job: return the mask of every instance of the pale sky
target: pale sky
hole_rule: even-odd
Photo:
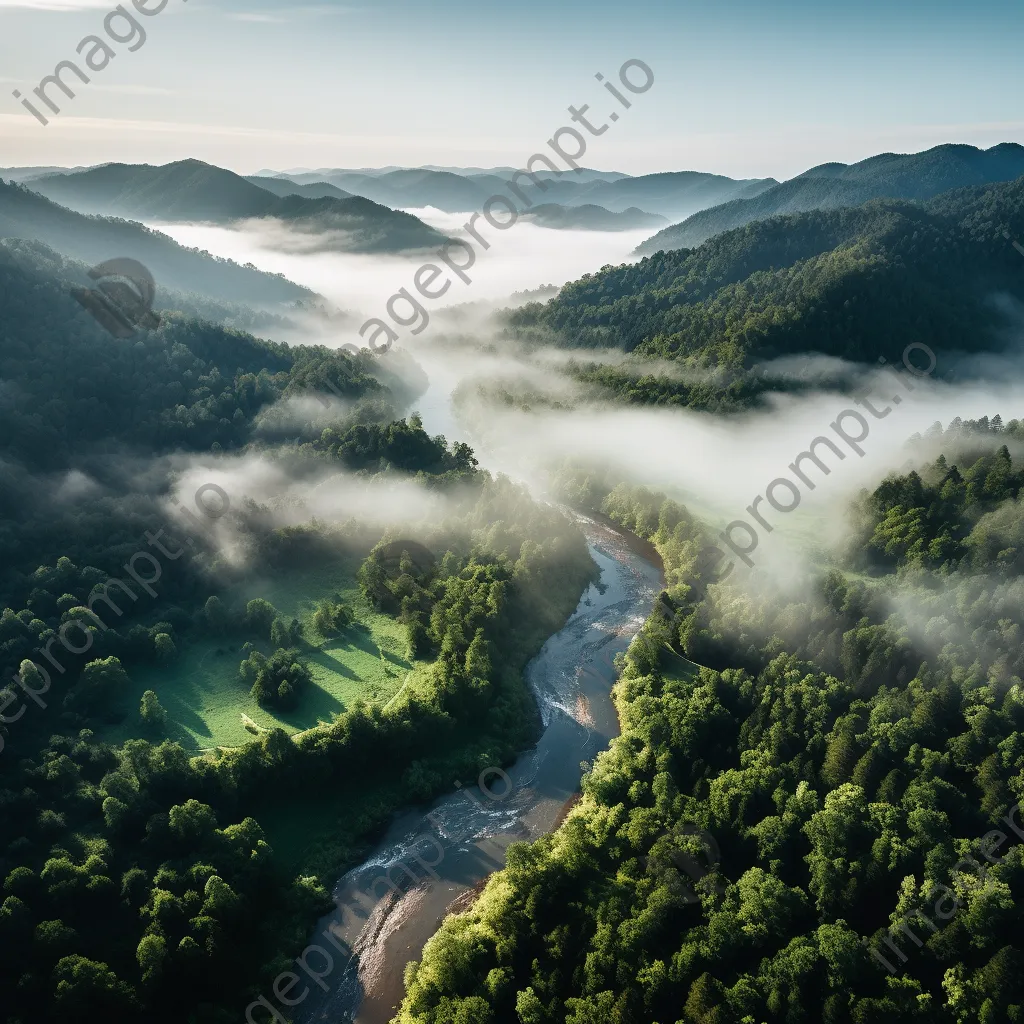
[[[261,168],[521,164],[569,120],[567,106],[588,103],[598,124],[618,109],[622,118],[589,144],[585,164],[634,174],[666,170],[712,171],[738,177],[789,177],[824,160],[854,161],[884,151],[913,152],[950,140],[984,146],[1024,139],[1024,65],[1017,50],[1024,35],[1024,6],[991,0],[960,4],[898,0],[741,2],[702,0],[635,0],[631,3],[458,0],[378,0],[373,4],[284,3],[279,0],[168,0],[162,12],[144,18],[125,2],[148,36],[136,52],[128,52],[132,29],[122,19],[113,26],[129,43],[108,41],[116,56],[85,85],[65,74],[77,97],[69,99],[50,87],[61,111],[44,128],[10,93],[16,89],[31,100],[33,88],[64,59],[85,65],[75,49],[88,34],[104,35],[103,19],[116,5],[108,0],[0,0],[0,166],[39,164],[77,165],[113,161],[160,163],[192,156],[248,173]],[[656,84],[624,111],[593,77],[599,72],[617,83],[619,66],[633,57],[651,66]],[[161,0],[137,0],[153,11]]]

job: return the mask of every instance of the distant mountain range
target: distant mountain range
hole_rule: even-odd
[[[22,185],[0,183],[0,238],[32,239],[43,242],[64,255],[92,265],[115,256],[133,258],[143,263],[153,274],[159,287],[260,308],[314,298],[314,293],[279,276],[261,271],[182,246],[166,235],[130,221],[85,215],[65,208]]]
[[[494,194],[511,194],[508,183],[517,172],[512,168],[391,168],[365,170],[323,169],[282,174],[267,171],[245,177],[198,160],[184,160],[161,166],[110,164],[89,168],[11,168],[0,172],[0,177],[22,181],[41,194],[77,212],[161,222],[197,222],[225,224],[254,219],[275,219],[289,224],[325,249],[369,253],[435,247],[445,241],[444,236],[407,211],[432,208],[455,213],[479,211]],[[604,230],[653,229],[669,221],[730,200],[746,199],[778,185],[774,179],[739,180],[695,171],[669,172],[634,177],[589,169],[558,175],[539,167],[535,179],[522,174],[516,181],[529,205],[517,201],[534,222],[565,229]],[[586,209],[571,216],[558,208]]]
[[[527,210],[522,216],[544,227],[559,230],[623,231],[653,228],[666,223],[666,218],[631,207],[623,212],[612,212],[602,207],[588,204],[575,207],[568,207],[555,204],[543,204]]]
[[[737,180],[718,175],[690,171],[670,172],[633,177],[614,172],[603,172],[584,169],[580,175],[567,171],[558,176],[538,167],[536,186],[526,175],[519,178],[519,186],[532,205],[599,206],[610,212],[622,213],[632,207],[674,220],[728,200],[751,197],[777,184],[775,179]],[[511,167],[467,173],[453,170],[428,168],[358,171],[324,168],[315,171],[266,176],[268,181],[285,180],[300,185],[332,185],[346,192],[362,196],[392,208],[417,209],[431,207],[452,213],[478,211],[492,194],[509,192],[507,183],[515,172]],[[259,184],[263,173],[246,179]]]
[[[882,154],[851,165],[831,163],[812,168],[795,178],[754,194],[701,210],[680,223],[666,228],[635,250],[642,255],[682,248],[695,248],[716,234],[773,216],[854,206],[875,198],[926,200],[951,189],[1012,180],[1024,174],[1024,147],[1007,142],[985,151],[968,145],[947,144],[913,155]]]
[[[352,194],[323,181],[300,184],[286,177],[269,177],[247,176],[245,180],[280,197],[297,195],[312,199],[327,198],[345,199],[352,198]]]
[[[317,189],[307,190],[271,185],[257,185],[228,170],[194,160],[185,160],[161,166],[110,164],[82,171],[42,175],[24,180],[32,190],[79,213],[173,222],[197,222],[226,224],[255,219],[280,220],[312,239],[308,248],[367,253],[394,252],[438,246],[446,241],[445,236],[410,214],[387,208],[360,196]]]
[[[546,203],[526,209],[522,216],[545,227],[562,230],[582,230],[613,231],[654,229],[667,223],[667,218],[631,207],[620,213],[611,212],[603,207],[587,204],[572,208],[557,204]],[[245,178],[250,183],[269,190],[281,197],[297,195],[309,198],[351,198],[352,194],[324,181],[312,181],[304,185],[284,176],[262,177],[256,175]],[[453,175],[445,174],[442,179],[434,179],[432,187],[446,189],[447,197],[442,199],[435,193],[433,197],[442,203],[458,206],[462,201],[458,197],[462,193],[460,185],[452,182]],[[406,181],[417,177],[409,172]],[[367,175],[358,175],[363,181]],[[435,202],[426,205],[438,207]],[[626,176],[616,174],[616,179]],[[315,172],[309,172],[309,176],[315,176]]]
[[[25,166],[23,167],[14,167],[0,168],[0,180],[17,181],[23,181],[47,175],[58,174],[67,174],[92,169],[86,166],[78,166],[71,168],[65,168],[57,166]]]
[[[293,178],[299,175],[315,175],[321,177],[326,174],[339,174],[346,173],[367,175],[377,177],[396,171],[411,170],[425,170],[452,173],[463,177],[482,176],[497,176],[506,179],[516,173],[517,169],[509,166],[489,168],[429,165],[414,168],[391,165],[377,168],[322,168],[318,169],[304,168],[295,168],[283,170],[262,169],[256,172],[256,176],[275,176]],[[579,172],[574,172],[575,180],[585,182],[600,180],[607,181],[614,181],[631,176],[620,172],[604,171],[581,167]],[[540,171],[541,175],[551,175],[550,171]]]

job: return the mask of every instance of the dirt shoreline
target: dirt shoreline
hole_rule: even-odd
[[[592,761],[621,731],[611,693],[617,677],[615,655],[626,648],[664,586],[663,564],[652,547],[602,515],[572,511],[580,520],[602,578],[585,593],[576,612],[527,667],[527,678],[546,721],[537,744],[520,755],[506,770],[513,783],[507,803],[472,786],[434,801],[429,812],[413,807],[392,820],[383,839],[362,864],[346,873],[334,890],[336,909],[319,923],[359,950],[353,969],[325,995],[310,1002],[301,1018],[304,1024],[333,1020],[370,1024],[389,1024],[405,997],[405,965],[420,958],[423,948],[448,916],[471,911],[493,874],[505,866],[507,846],[514,841],[533,841],[560,828],[580,800],[581,761]],[[443,856],[431,855],[434,864],[429,885],[416,885],[387,910],[374,907],[366,892],[390,865],[400,875],[411,844],[427,835],[444,845]]]
[[[483,877],[470,888],[453,899],[446,909],[445,918],[465,913],[471,909],[482,894],[491,878],[503,869],[499,869]],[[564,804],[560,810],[551,830],[550,834],[557,830],[564,822],[573,808],[582,800],[582,793],[574,793]]]

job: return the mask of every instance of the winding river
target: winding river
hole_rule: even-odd
[[[336,910],[319,922],[310,943],[330,945],[331,968],[322,975],[323,989],[314,987],[298,1013],[301,1024],[384,1023],[392,1019],[404,994],[403,975],[407,962],[419,959],[423,946],[449,912],[467,907],[490,874],[503,867],[510,842],[535,839],[555,829],[579,792],[582,770],[620,731],[610,693],[616,678],[613,657],[625,650],[649,612],[663,582],[659,561],[652,548],[609,524],[566,511],[577,519],[600,571],[600,581],[587,590],[573,616],[526,667],[544,727],[539,743],[503,771],[488,770],[479,786],[456,788],[429,806],[397,814],[369,857],[338,880],[333,893]],[[427,391],[414,403],[429,434],[469,440],[483,464],[516,475],[515,469],[472,437],[455,419],[451,397],[465,370],[458,360],[428,350],[412,352],[430,379]],[[195,225],[176,225],[170,233],[190,246],[199,243],[222,256],[255,260],[263,269],[287,270],[288,276],[349,305],[310,263],[281,265],[279,255],[264,251],[236,250],[241,241],[235,231],[197,237]],[[312,969],[324,971],[322,959]],[[555,242],[564,233],[551,232]]]
[[[467,907],[490,874],[504,866],[506,849],[511,842],[535,839],[555,829],[578,794],[584,762],[591,762],[620,730],[610,692],[616,680],[615,655],[624,651],[648,614],[664,580],[654,549],[607,523],[564,510],[577,520],[600,571],[600,580],[588,588],[572,617],[529,664],[525,673],[538,705],[544,729],[538,743],[503,771],[489,769],[478,786],[456,788],[427,807],[398,814],[368,858],[337,881],[333,894],[336,909],[317,924],[317,943],[329,929],[336,949],[351,950],[351,955],[336,953],[325,991],[314,988],[304,1006],[300,1024],[385,1024],[395,1015],[404,993],[403,973],[407,962],[419,959],[422,948],[448,913]],[[455,421],[449,397],[458,377],[448,366],[425,364],[431,387],[416,403],[428,433],[453,438],[466,434]]]
[[[544,731],[535,749],[523,753],[504,775],[491,770],[481,779],[486,793],[477,786],[454,790],[426,810],[418,809],[397,816],[369,859],[340,878],[333,894],[337,909],[317,925],[318,934],[329,928],[339,943],[354,951],[346,965],[342,956],[316,1002],[306,1007],[303,1022],[384,1024],[394,1015],[403,995],[403,973],[407,961],[418,959],[423,946],[449,911],[464,906],[488,875],[504,866],[506,848],[512,841],[537,839],[555,828],[580,787],[582,761],[591,761],[619,731],[610,692],[617,676],[612,659],[627,646],[648,613],[663,581],[654,557],[632,538],[592,519],[577,516],[601,573],[599,582],[588,589],[573,616],[528,665],[527,676],[541,711]]]

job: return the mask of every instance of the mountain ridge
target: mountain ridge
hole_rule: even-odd
[[[43,242],[63,255],[92,265],[116,255],[140,260],[151,272],[159,284],[177,291],[265,307],[269,304],[309,299],[315,293],[278,275],[262,271],[182,246],[168,236],[138,223],[122,219],[85,215],[66,208],[23,185],[0,182],[0,237],[23,238]]]
[[[884,198],[926,200],[954,188],[1011,180],[1024,174],[1024,147],[1014,143],[1002,143],[985,150],[964,144],[948,143],[914,154],[879,154],[853,164],[825,163],[753,196],[740,198],[698,211],[683,221],[666,228],[636,248],[637,255],[650,255],[662,249],[697,247],[714,235],[771,216],[858,205],[869,200]]]
[[[316,233],[320,219],[323,232],[331,231],[331,249],[358,252],[396,252],[442,245],[447,237],[408,214],[377,204],[368,206],[361,196],[308,196],[298,193],[280,196],[265,185],[257,185],[230,171],[193,158],[162,165],[136,164],[109,164],[89,170],[30,179],[26,184],[40,194],[82,214],[149,219],[153,221],[229,224],[244,220],[275,219],[296,224],[306,234]],[[339,224],[345,224],[345,232],[336,230]]]

